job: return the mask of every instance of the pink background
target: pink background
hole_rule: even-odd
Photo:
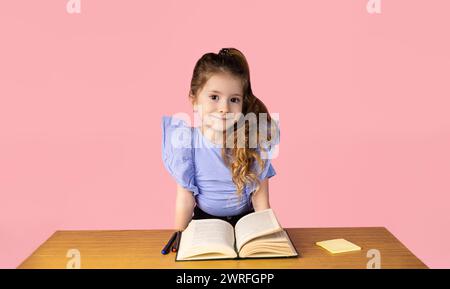
[[[271,180],[271,203],[283,227],[385,226],[431,268],[450,267],[450,196],[450,86],[450,41],[448,36],[450,0],[423,1],[411,0],[382,1],[382,14],[372,15],[365,10],[367,0],[291,1],[146,1],[81,0],[82,14],[68,14],[65,9],[67,0],[25,1],[7,0],[0,4],[0,267],[14,268],[57,229],[149,229],[172,228],[176,186],[161,162],[161,115],[192,111],[187,96],[192,70],[197,59],[204,53],[218,50],[223,47],[236,47],[246,55],[250,64],[253,90],[280,119],[281,135],[280,155],[274,162],[278,175]]]

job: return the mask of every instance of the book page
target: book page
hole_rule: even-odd
[[[260,243],[277,242],[285,242],[286,240],[284,233],[284,231],[281,231],[271,234],[258,237],[254,239],[253,238],[251,243],[257,243],[262,242]]]
[[[198,246],[204,246],[216,243],[234,246],[234,235],[233,228],[228,222],[217,219],[204,219],[202,220],[196,220],[195,225],[193,228],[193,236],[192,241],[193,245]]]
[[[239,256],[242,258],[250,258],[273,257],[280,257],[299,256],[295,249],[287,233],[283,229],[283,231],[259,237],[252,240],[244,245],[239,252]]]
[[[236,223],[235,228],[236,242],[237,250],[239,251],[245,243],[255,238],[276,232],[283,231],[271,208],[264,210],[260,211],[249,214],[243,217]]]
[[[181,237],[177,259],[182,259],[202,254],[211,253],[222,253],[230,255],[237,254],[234,250],[234,244],[235,240],[234,235],[234,231],[232,225],[225,221],[218,219],[202,219],[200,220],[192,220],[183,232]]]

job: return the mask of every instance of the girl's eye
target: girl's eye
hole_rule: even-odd
[[[232,98],[231,101],[237,103],[241,102],[240,101],[240,99],[238,98]]]
[[[218,100],[218,96],[216,95],[212,95],[209,97],[213,100]]]

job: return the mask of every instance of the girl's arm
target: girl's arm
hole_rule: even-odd
[[[187,226],[191,220],[193,212],[195,205],[195,199],[192,192],[187,190],[178,184],[177,185],[176,205],[175,212],[175,230],[179,231],[183,231]]]
[[[259,190],[253,193],[252,196],[252,203],[255,210],[256,211],[258,211],[271,208],[270,207],[269,200],[269,179],[267,178],[260,182],[260,186]]]

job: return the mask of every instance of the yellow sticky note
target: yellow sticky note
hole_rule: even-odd
[[[318,242],[316,242],[316,245],[320,246],[332,253],[338,253],[354,251],[361,250],[361,247],[358,246],[344,239],[332,239],[334,240],[329,240]]]

